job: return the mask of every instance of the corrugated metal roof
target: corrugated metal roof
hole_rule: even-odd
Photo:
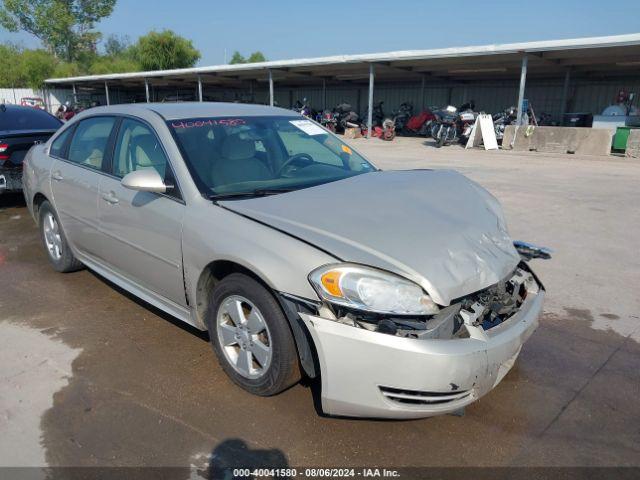
[[[304,67],[349,64],[437,59],[510,54],[521,52],[529,53],[613,47],[640,46],[640,33],[622,35],[584,38],[476,46],[447,48],[426,50],[411,50],[369,54],[345,55],[262,62],[249,64],[219,65],[179,69],[109,74],[47,79],[45,82],[54,84],[89,81],[136,79],[224,72],[248,72],[272,69],[285,69]]]

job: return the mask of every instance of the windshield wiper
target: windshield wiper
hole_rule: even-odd
[[[254,198],[272,195],[289,192],[296,189],[290,188],[274,188],[272,189],[259,189],[243,192],[235,192],[209,195],[208,198],[213,201],[240,199]]]

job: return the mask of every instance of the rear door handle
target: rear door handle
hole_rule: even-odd
[[[119,201],[114,192],[110,192],[107,194],[103,194],[102,197],[105,201],[111,204],[117,204]]]
[[[51,176],[53,180],[58,181],[64,180],[63,179],[63,177],[59,171],[54,171]]]

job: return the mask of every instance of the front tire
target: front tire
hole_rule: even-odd
[[[54,269],[59,272],[64,273],[75,271],[82,269],[83,265],[80,261],[76,259],[71,250],[57,215],[50,203],[45,200],[40,206],[38,210],[40,231],[42,241],[50,263]]]
[[[446,140],[446,136],[448,135],[448,129],[447,132],[443,132],[445,126],[441,126],[438,135],[436,142],[436,146],[437,148],[441,148],[445,144]]]
[[[254,279],[244,274],[235,273],[226,277],[214,287],[207,312],[206,319],[211,344],[221,366],[232,381],[250,393],[261,396],[271,396],[281,392],[299,381],[300,371],[296,347],[290,328],[278,302],[269,291]]]

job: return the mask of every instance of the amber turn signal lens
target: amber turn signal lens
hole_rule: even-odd
[[[344,297],[340,289],[339,282],[341,276],[341,272],[335,271],[330,271],[321,276],[321,282],[325,290],[330,294],[335,297]]]

